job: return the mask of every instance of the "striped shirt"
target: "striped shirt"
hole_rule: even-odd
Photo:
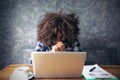
[[[64,45],[65,43],[65,50],[68,51],[82,51],[81,46],[79,42],[79,40],[77,40],[73,43],[69,43],[65,42]],[[36,45],[35,51],[51,51],[52,49],[52,45],[50,46],[44,46],[41,42],[37,42],[37,47]]]

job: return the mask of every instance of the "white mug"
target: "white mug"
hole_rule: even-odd
[[[29,67],[25,66],[26,67],[20,67],[16,68],[10,77],[10,80],[28,80],[29,71]]]

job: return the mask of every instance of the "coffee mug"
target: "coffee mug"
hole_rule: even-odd
[[[29,71],[29,67],[25,66],[24,67],[20,67],[16,68],[10,77],[10,80],[28,80]]]

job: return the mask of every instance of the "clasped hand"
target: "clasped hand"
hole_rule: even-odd
[[[58,42],[54,45],[52,47],[52,52],[59,51],[65,51],[65,47],[64,43],[60,41],[61,42]]]

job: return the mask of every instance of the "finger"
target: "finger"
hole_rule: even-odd
[[[62,46],[64,46],[63,42],[59,41],[61,42],[58,42],[56,43]]]
[[[57,50],[57,46],[55,44],[54,47],[53,47],[55,51]]]
[[[57,42],[58,46],[59,45],[63,48],[65,48],[65,44],[64,46],[63,42]]]
[[[56,44],[56,45],[58,49],[58,50],[63,51],[64,50],[64,46],[62,46],[58,44]]]
[[[59,51],[59,49],[55,44],[52,48],[52,52]]]

